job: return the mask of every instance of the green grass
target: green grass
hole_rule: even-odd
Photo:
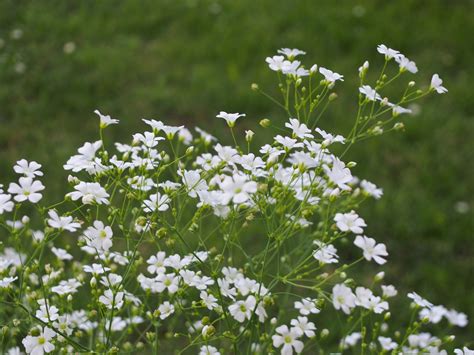
[[[61,166],[83,141],[97,139],[95,108],[121,119],[121,125],[110,130],[110,139],[128,140],[131,134],[144,128],[141,117],[156,118],[192,126],[197,124],[217,133],[226,127],[213,116],[220,110],[247,113],[247,118],[237,125],[239,129],[254,128],[260,118],[267,117],[280,122],[287,119],[282,111],[250,90],[250,84],[255,81],[263,88],[275,88],[275,77],[266,67],[263,59],[281,47],[296,47],[308,51],[307,59],[346,75],[346,80],[338,89],[339,98],[329,109],[321,127],[347,134],[356,106],[357,67],[367,58],[374,69],[383,60],[375,51],[376,44],[383,43],[400,50],[417,63],[421,73],[414,79],[427,84],[432,73],[439,72],[449,90],[447,95],[429,98],[422,103],[421,113],[408,119],[406,132],[370,141],[357,147],[348,158],[359,162],[354,172],[384,187],[385,195],[381,201],[367,204],[361,212],[369,224],[368,234],[387,243],[391,256],[389,281],[420,293],[434,302],[457,308],[474,318],[473,183],[474,115],[473,64],[474,2],[432,0],[368,1],[251,1],[197,1],[51,1],[45,2],[0,0],[0,37],[6,42],[0,50],[0,176],[3,184],[14,178],[10,166],[21,157],[39,161],[44,165],[49,192],[56,197],[64,192],[66,175]],[[454,208],[459,200],[469,202],[470,210],[463,215]],[[71,41],[76,44],[76,52],[64,54],[63,45]],[[10,39],[10,32],[17,27],[24,32],[19,40]],[[27,65],[23,75],[14,71],[17,61]],[[474,333],[472,324],[465,335]]]

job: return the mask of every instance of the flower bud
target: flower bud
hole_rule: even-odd
[[[396,130],[399,131],[404,130],[405,127],[403,123],[402,122],[398,122],[392,127]]]
[[[330,102],[335,100],[339,97],[338,96],[337,94],[333,92],[333,93],[330,94],[328,98],[328,99]]]
[[[261,127],[266,128],[270,126],[271,122],[269,119],[266,118],[261,120],[260,121],[259,123]]]
[[[414,87],[416,83],[414,82],[416,81],[410,81],[408,84],[409,87]]]
[[[247,142],[251,142],[254,135],[254,132],[251,130],[246,130],[245,133],[246,133],[245,138]]]
[[[211,337],[215,334],[215,330],[214,326],[210,325],[205,325],[202,330],[202,335],[204,339],[207,339]]]
[[[454,335],[450,335],[446,337],[445,338],[445,342],[449,343],[454,341],[455,340],[455,336]]]
[[[385,274],[382,270],[382,272],[377,273],[374,278],[374,281],[377,282],[378,282],[384,279]]]
[[[194,148],[195,147],[191,146],[187,148],[185,154],[187,155],[191,155],[193,153],[194,149]]]
[[[324,338],[327,337],[330,333],[330,331],[326,328],[324,328],[321,332],[320,336],[322,337],[320,338]]]
[[[252,83],[251,85],[251,89],[254,91],[258,91],[259,89],[259,87],[257,83]]]

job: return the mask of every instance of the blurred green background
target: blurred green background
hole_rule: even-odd
[[[43,1],[0,0],[0,180],[6,185],[13,177],[12,164],[22,157],[43,163],[50,196],[57,200],[67,187],[62,165],[84,141],[98,140],[96,108],[121,120],[121,125],[108,129],[108,139],[128,140],[132,134],[145,128],[140,119],[144,117],[201,127],[215,133],[225,130],[223,122],[213,117],[219,110],[248,113],[246,119],[239,122],[238,129],[255,129],[257,136],[266,134],[256,126],[259,119],[266,117],[280,123],[288,118],[276,106],[249,89],[253,81],[277,94],[275,74],[267,68],[264,59],[282,47],[296,47],[307,51],[306,64],[316,63],[344,74],[346,80],[336,88],[339,98],[328,110],[320,127],[346,135],[356,110],[357,68],[367,58],[375,69],[383,63],[375,49],[377,44],[384,43],[401,51],[418,64],[421,72],[412,79],[427,86],[433,72],[438,72],[449,90],[447,95],[427,98],[417,109],[419,114],[406,118],[406,132],[372,140],[356,147],[346,159],[359,161],[354,173],[383,187],[385,194],[382,200],[365,204],[361,212],[369,225],[368,234],[387,244],[390,252],[387,281],[400,286],[402,292],[413,289],[432,301],[465,311],[474,322],[474,170],[472,161],[474,144],[474,92],[472,83],[474,72],[474,1],[418,0],[381,1],[250,0],[72,1],[57,0]],[[473,325],[461,331],[465,338],[474,333]]]

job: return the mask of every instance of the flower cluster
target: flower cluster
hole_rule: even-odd
[[[245,132],[246,148],[237,143],[235,125],[245,114],[220,112],[216,117],[226,121],[235,144],[228,145],[196,126],[195,133],[183,126],[171,126],[155,119],[144,119],[146,131],[134,134],[128,143],[105,144],[103,130],[119,121],[97,110],[101,140],[86,143],[64,164],[70,186],[63,200],[53,205],[42,204],[41,164],[22,159],[13,167],[19,178],[0,191],[0,224],[6,237],[0,248],[0,293],[3,305],[0,314],[8,353],[93,352],[129,352],[140,349],[163,353],[173,349],[192,350],[200,354],[242,353],[313,353],[318,349],[353,352],[358,343],[374,352],[417,352],[444,353],[454,338],[433,336],[422,327],[444,321],[459,328],[467,325],[467,315],[441,305],[434,305],[412,291],[405,300],[412,305],[413,319],[400,330],[391,325],[390,301],[399,293],[393,285],[383,283],[384,273],[379,271],[368,284],[366,278],[347,275],[365,261],[381,267],[389,257],[386,245],[371,237],[367,225],[356,209],[369,198],[380,199],[384,192],[373,183],[356,177],[351,170],[356,164],[342,160],[349,147],[361,140],[404,127],[398,115],[411,112],[402,106],[433,92],[447,92],[436,73],[427,89],[417,89],[411,80],[400,98],[391,101],[382,95],[384,88],[407,72],[417,73],[416,64],[397,51],[380,44],[377,50],[385,56],[384,70],[393,58],[400,71],[391,79],[382,71],[373,88],[366,81],[368,61],[359,68],[359,104],[353,127],[347,136],[329,133],[316,126],[320,116],[314,116],[337,98],[333,88],[344,76],[315,64],[308,69],[296,58],[305,54],[302,50],[284,48],[266,60],[271,70],[278,72],[283,101],[274,98],[253,84],[252,88],[275,101],[285,112],[284,124],[270,142],[254,147],[254,131]],[[324,314],[348,318],[342,328],[324,320]],[[265,129],[272,124],[267,118],[259,123]],[[468,354],[471,349],[456,349],[459,354]]]

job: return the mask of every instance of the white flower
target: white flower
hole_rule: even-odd
[[[296,136],[303,139],[304,138],[313,138],[313,136],[310,132],[312,131],[304,124],[299,122],[299,120],[295,118],[291,118],[290,117],[289,122],[285,123],[285,127],[290,128],[293,132],[294,136]]]
[[[468,319],[466,314],[459,312],[455,310],[452,309],[447,311],[444,315],[450,324],[460,327],[465,327],[468,323]]]
[[[389,351],[396,349],[398,346],[398,344],[388,337],[379,336],[378,339],[381,345],[384,350]]]
[[[228,307],[230,313],[234,319],[241,323],[243,323],[246,319],[250,320],[251,317],[256,305],[256,300],[254,296],[250,295],[245,301],[241,300],[236,302]]]
[[[81,182],[74,187],[76,191],[71,192],[66,195],[75,201],[81,199],[83,204],[90,204],[94,203],[101,204],[109,204],[108,199],[109,195],[103,187],[98,183],[93,183]]]
[[[337,213],[334,218],[334,220],[339,230],[346,232],[350,231],[356,234],[360,234],[363,233],[363,227],[366,227],[366,224],[364,220],[357,215],[354,210],[349,213]]]
[[[390,60],[390,59],[399,57],[400,56],[400,52],[396,50],[389,48],[383,44],[379,44],[381,45],[378,45],[377,50],[379,53],[385,55],[386,60]]]
[[[175,311],[175,307],[167,301],[166,301],[158,307],[158,309],[160,313],[160,319],[164,320],[165,319],[171,315]]]
[[[22,340],[22,342],[25,348],[26,353],[36,355],[41,355],[45,353],[51,353],[55,348],[51,341],[56,335],[54,331],[48,327],[44,327],[39,336],[28,336]]]
[[[313,257],[317,260],[324,264],[335,263],[339,262],[338,261],[337,249],[331,244],[326,245],[323,243],[319,241],[315,241],[314,244],[316,244],[319,248],[313,253]]]
[[[146,261],[149,265],[147,268],[148,272],[157,274],[164,273],[166,269],[164,265],[164,264],[166,257],[166,253],[162,251],[161,251],[156,254],[157,255],[153,255]]]
[[[407,294],[408,297],[413,300],[414,303],[421,307],[426,308],[430,308],[434,305],[416,293],[414,292],[412,292]]]
[[[217,141],[217,138],[213,136],[205,131],[196,126],[195,129],[200,135],[201,137],[207,145],[213,141]]]
[[[14,199],[15,201],[22,202],[27,200],[33,203],[37,202],[42,198],[42,194],[38,192],[44,190],[44,185],[39,181],[33,181],[33,179],[29,177],[19,177],[19,184],[15,183],[10,183],[8,190],[9,193],[15,194]]]
[[[463,349],[455,349],[454,351],[455,355],[474,355],[474,350],[472,350],[466,347],[461,348]]]
[[[245,117],[246,116],[245,114],[235,113],[227,113],[223,111],[222,111],[215,117],[224,119],[227,123],[229,127],[234,127],[235,123],[236,120],[241,117]]]
[[[439,76],[438,74],[435,74],[432,76],[430,88],[431,90],[435,90],[438,94],[442,94],[448,92],[448,90],[443,86],[442,85],[443,81]]]
[[[232,176],[226,176],[222,182],[220,183],[220,187],[224,193],[224,197],[226,202],[232,200],[232,202],[236,204],[240,204],[245,202],[249,200],[251,195],[257,191],[257,183],[253,181],[248,181],[248,178],[244,175],[236,174]]]
[[[383,257],[388,255],[385,244],[381,243],[377,245],[375,239],[364,236],[358,235],[354,242],[355,245],[363,250],[363,255],[365,259],[369,261],[373,259],[378,265],[382,265],[387,262]]]
[[[139,133],[133,135],[133,141],[136,143],[141,142],[146,150],[148,150],[156,146],[161,140],[165,140],[165,138],[161,137],[155,136],[154,132],[144,132],[143,134]]]
[[[392,111],[394,116],[397,116],[401,114],[411,114],[413,110],[405,108],[398,105],[393,105],[392,107]]]
[[[0,192],[0,215],[4,213],[5,212],[10,212],[13,210],[14,204],[11,200],[11,195],[7,194],[1,194]]]
[[[344,338],[341,341],[341,345],[342,345],[344,349],[355,346],[357,343],[361,338],[361,333],[359,332],[355,332],[348,335]]]
[[[400,71],[408,71],[414,74],[418,72],[418,69],[415,62],[410,60],[406,57],[404,55],[400,55],[394,58],[399,65],[400,69]]]
[[[310,338],[315,336],[315,334],[314,330],[316,330],[314,323],[310,322],[309,322],[307,317],[303,317],[299,316],[298,317],[297,319],[293,319],[291,320],[291,324],[299,335],[302,336],[303,334]]]
[[[199,355],[220,355],[220,352],[214,347],[209,345],[205,345],[200,348],[200,350]]]
[[[84,265],[83,268],[83,270],[87,273],[91,273],[97,275],[105,273],[111,270],[110,269],[109,267],[104,267],[103,265],[94,263],[92,266],[88,265]]]
[[[73,258],[74,257],[65,250],[61,248],[58,248],[52,247],[51,250],[60,260],[72,260]]]
[[[280,71],[284,68],[283,67],[287,61],[285,60],[284,56],[274,56],[272,57],[268,57],[266,58],[266,62],[268,63],[271,70],[276,71]]]
[[[381,100],[381,96],[372,88],[368,85],[364,85],[361,87],[359,87],[359,92],[364,95],[365,95],[368,100],[371,101]]]
[[[345,140],[343,136],[339,135],[334,136],[333,134],[328,133],[325,131],[319,128],[316,128],[315,131],[323,137],[323,140],[322,145],[324,146],[328,146],[332,144],[333,143],[340,143],[344,144],[345,142]]]
[[[323,167],[330,181],[337,185],[340,189],[345,190],[350,190],[351,188],[347,184],[351,182],[353,178],[349,168],[346,168],[345,164],[340,160],[337,157],[333,162],[331,169],[325,164]]]
[[[97,109],[93,112],[98,115],[100,119],[100,128],[104,128],[110,125],[119,123],[119,120],[117,119],[112,119],[110,115],[105,115],[101,114],[99,110]]]
[[[18,279],[18,277],[5,277],[7,278],[0,279],[0,288],[4,288],[9,287],[10,284],[14,282],[14,281]]]
[[[362,180],[360,184],[361,188],[369,195],[375,198],[375,199],[379,199],[383,194],[383,190],[380,188],[376,188],[378,187],[374,184],[366,180]]]
[[[281,144],[284,148],[288,149],[299,148],[303,147],[303,143],[299,142],[296,141],[298,140],[288,137],[284,137],[280,135],[278,135],[274,137],[275,141]]]
[[[54,210],[49,210],[48,213],[49,217],[50,217],[47,222],[50,227],[57,229],[63,230],[67,230],[71,232],[75,232],[76,230],[80,228],[80,224],[77,222],[73,222],[73,217],[71,216],[59,216],[57,212]]]
[[[281,353],[283,355],[293,355],[293,348],[296,353],[302,353],[304,346],[303,341],[297,340],[300,336],[298,335],[298,331],[294,328],[288,329],[288,326],[283,325],[276,328],[276,334],[272,336],[273,344],[274,348],[278,348],[282,346]]]
[[[94,221],[93,226],[89,227],[84,231],[84,235],[86,239],[89,246],[99,251],[107,251],[111,248],[112,244],[112,240],[113,232],[110,226],[105,226],[103,222],[99,221]]]
[[[200,296],[201,299],[208,309],[211,310],[217,307],[218,306],[217,299],[211,294],[209,294],[205,291],[201,291]]]
[[[301,315],[317,314],[321,312],[320,311],[316,306],[316,300],[315,300],[308,298],[304,298],[300,300],[302,301],[295,301],[294,304],[295,309],[298,309]]]
[[[23,174],[26,177],[34,178],[36,176],[43,176],[43,174],[39,169],[43,166],[34,161],[29,162],[25,159],[20,159],[22,160],[17,161],[15,166],[14,167],[14,171],[19,174]]]
[[[158,191],[157,193],[150,195],[149,199],[144,201],[143,206],[142,204],[144,212],[165,211],[169,209],[169,204],[170,200],[167,194],[165,194],[161,195]]]
[[[176,133],[183,129],[185,127],[183,126],[175,126],[163,125],[161,128],[161,129],[165,134],[168,138],[168,139],[172,139]]]
[[[388,298],[396,296],[399,293],[393,285],[382,285],[381,287],[383,292],[383,296],[386,298]]]
[[[189,196],[194,198],[197,197],[197,193],[200,191],[204,191],[208,189],[207,184],[205,180],[201,178],[200,172],[197,170],[184,170],[179,172],[179,175],[181,175],[183,183],[186,186]]]
[[[439,306],[434,306],[430,308],[425,308],[421,310],[419,314],[421,320],[422,319],[427,318],[429,322],[435,324],[439,323],[446,314],[447,310],[444,306],[438,305]]]
[[[173,294],[178,291],[179,287],[179,278],[173,273],[166,274],[162,273],[164,274],[159,274],[156,278],[155,290],[160,293],[167,289],[170,294]]]
[[[320,67],[319,70],[320,73],[324,76],[326,81],[331,84],[332,84],[339,80],[341,81],[345,81],[343,80],[343,76],[337,73],[323,67]]]
[[[286,56],[290,59],[291,59],[299,55],[304,55],[307,53],[303,51],[295,48],[291,49],[287,48],[283,48],[276,51],[280,54],[282,54]]]
[[[8,350],[6,354],[7,355],[22,355],[22,353],[20,349],[20,347],[16,346],[17,347],[13,347],[9,349]]]
[[[332,294],[332,299],[334,307],[337,310],[341,309],[345,314],[350,314],[351,309],[355,307],[356,296],[355,296],[350,288],[342,284],[337,284],[333,287]]]
[[[36,311],[36,317],[44,321],[45,322],[57,320],[59,316],[58,311],[59,311],[57,307],[53,306],[47,306],[46,304],[42,304],[44,305],[41,305],[39,310]]]
[[[186,145],[192,144],[191,143],[193,139],[192,133],[186,128],[185,129],[184,127],[180,129],[178,133],[178,139],[184,143]]]
[[[124,293],[122,292],[117,292],[114,296],[114,294],[111,289],[107,289],[104,293],[104,294],[99,297],[99,302],[100,302],[105,305],[108,309],[119,309],[123,306],[124,300]]]

